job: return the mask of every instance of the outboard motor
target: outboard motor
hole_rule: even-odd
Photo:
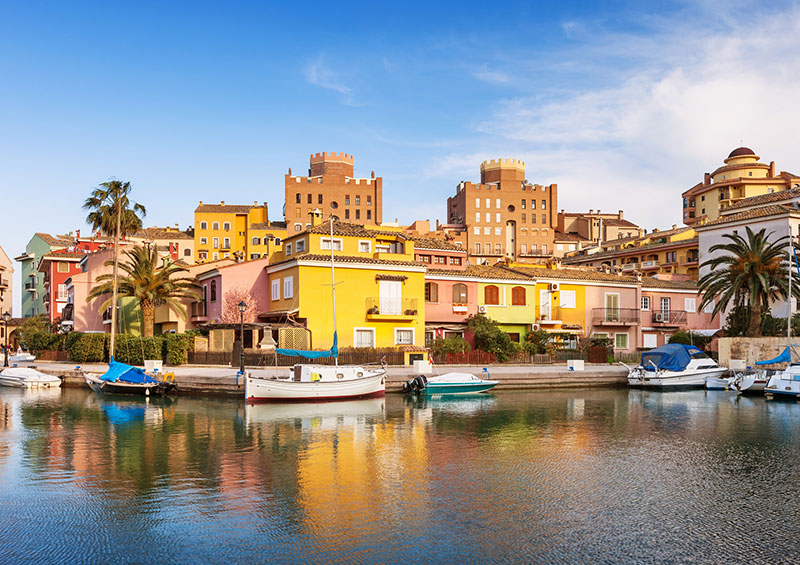
[[[406,393],[411,393],[420,394],[426,387],[427,382],[427,378],[423,375],[418,376],[409,380],[403,384],[403,391]]]
[[[415,379],[411,379],[403,383],[402,388],[403,392],[407,394],[413,391],[414,389],[414,385]]]

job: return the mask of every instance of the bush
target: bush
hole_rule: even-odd
[[[481,314],[477,315],[471,315],[468,319],[468,328],[473,332],[475,339],[475,348],[481,350],[497,355],[497,361],[504,362],[520,351],[520,344],[511,341],[510,336],[499,328],[497,322]]]
[[[145,359],[150,360],[163,360],[165,351],[165,340],[163,336],[145,337],[122,335],[116,337],[115,350],[115,360],[132,365],[142,366]]]
[[[98,362],[103,362],[107,360],[107,355],[109,336],[103,333],[82,333],[76,332],[67,336],[67,349],[70,360],[77,363]]]
[[[165,334],[166,364],[171,365],[180,365],[188,362],[188,350],[192,347],[195,333],[187,333],[185,334]]]
[[[46,350],[57,350],[62,349],[63,345],[64,336],[51,333],[47,331],[40,330],[29,333],[28,340],[28,348],[31,352],[36,353]]]
[[[539,330],[528,332],[523,343],[522,347],[525,352],[529,354],[543,354],[547,352],[548,346],[552,346],[551,335],[546,330]]]
[[[27,349],[32,350],[32,343],[34,335],[42,332],[49,333],[50,327],[49,321],[47,317],[43,315],[37,315],[24,320],[18,331],[20,338],[21,345]]]
[[[432,342],[431,347],[432,354],[440,355],[450,353],[465,353],[471,350],[470,344],[461,336],[457,336],[453,337],[436,339]]]
[[[713,336],[706,336],[688,331],[678,331],[670,336],[668,343],[675,343],[689,345],[693,345],[701,349],[705,349],[708,344],[712,341]]]

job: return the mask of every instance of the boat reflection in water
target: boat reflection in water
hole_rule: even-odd
[[[341,425],[354,425],[363,424],[367,418],[371,419],[384,416],[385,412],[385,397],[333,402],[278,404],[245,404],[245,419],[249,425],[301,420],[305,423],[313,423],[316,428],[331,429]]]
[[[422,395],[418,396],[411,395],[406,397],[407,404],[419,410],[428,410],[446,413],[465,414],[463,415],[477,414],[488,411],[495,403],[496,399],[493,395],[485,393],[472,393],[450,396],[445,395],[433,396],[426,396]]]

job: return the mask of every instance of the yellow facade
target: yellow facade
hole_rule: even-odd
[[[541,328],[554,331],[580,328],[585,329],[586,307],[586,285],[581,281],[567,282],[554,280],[550,281],[544,280],[537,280],[535,291],[538,308],[536,315],[537,322]],[[549,317],[543,314],[542,304],[546,304],[548,298],[542,298],[548,294],[551,305]],[[553,283],[558,284],[558,290],[551,290]]]
[[[284,223],[269,222],[267,205],[245,205],[205,204],[201,202],[195,211],[195,263],[204,263],[233,256],[237,252],[241,253],[244,260],[256,259],[274,251],[276,247],[280,250],[280,245],[275,245],[275,238],[285,239],[287,233]],[[273,239],[267,238],[268,244],[263,243],[265,236],[272,236]]]

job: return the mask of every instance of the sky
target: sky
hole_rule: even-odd
[[[559,209],[625,211],[625,217],[650,230],[681,222],[680,194],[718,166],[731,150],[743,144],[780,169],[800,174],[797,133],[800,122],[800,4],[780,1],[622,2],[611,1],[408,3],[356,2],[194,2],[0,2],[0,246],[12,257],[21,254],[34,232],[64,233],[86,228],[82,202],[99,183],[115,178],[132,182],[133,199],[147,206],[146,226],[191,225],[197,201],[239,203],[268,201],[271,219],[281,219],[285,172],[305,173],[310,153],[341,150],[354,155],[356,176],[383,176],[385,221],[445,220],[446,201],[461,180],[479,180],[479,165],[485,159],[508,157],[525,160],[529,182],[559,185]],[[15,274],[15,314],[19,314],[19,268]]]

